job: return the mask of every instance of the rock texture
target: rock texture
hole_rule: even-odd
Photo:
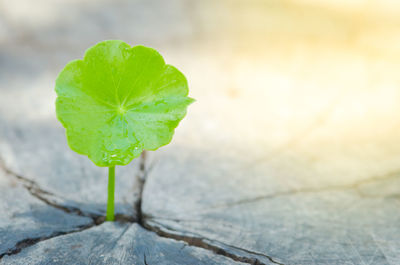
[[[16,254],[23,248],[27,246],[32,245],[39,241],[59,235],[80,231],[85,229],[93,225],[93,219],[86,217],[67,213],[64,211],[50,206],[40,199],[32,195],[32,190],[21,184],[19,180],[0,170],[0,186],[1,190],[0,197],[0,211],[2,215],[0,222],[0,256]]]
[[[159,237],[154,233],[147,231],[136,224],[131,224],[109,223],[109,222],[82,232],[61,236],[39,243],[32,247],[23,250],[19,255],[9,256],[3,259],[0,264],[113,264],[171,264],[171,262],[178,264],[242,264],[221,256],[216,256],[211,252],[200,248],[188,246],[185,242]]]

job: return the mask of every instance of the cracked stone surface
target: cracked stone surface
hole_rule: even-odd
[[[400,265],[400,146],[397,142],[400,134],[399,46],[400,22],[398,5],[387,7],[369,0],[371,7],[341,9],[312,1],[272,1],[242,0],[232,1],[192,0],[156,1],[24,0],[0,1],[0,264],[184,264],[387,265]],[[121,39],[133,45],[141,44],[159,49],[167,61],[182,70],[189,80],[190,95],[197,100],[189,109],[187,118],[180,124],[171,144],[136,160],[126,167],[117,167],[116,190],[117,223],[105,223],[107,169],[94,166],[92,161],[69,150],[61,123],[56,120],[54,105],[54,79],[68,61],[82,57],[85,49],[102,39]]]
[[[105,210],[106,195],[104,191],[107,187],[107,169],[97,167],[87,159],[83,159],[69,150],[64,134],[63,129],[56,125],[56,121],[52,122],[52,126],[45,124],[38,124],[27,118],[18,121],[2,120],[0,124],[0,158],[2,162],[12,173],[33,181],[45,191],[56,196],[48,196],[51,200],[68,207],[76,207],[89,214],[102,215]],[[116,195],[116,213],[134,215],[132,205],[135,200],[135,174],[138,174],[137,163],[133,163],[128,166],[119,168],[116,186],[119,191]],[[33,109],[26,108],[27,113]],[[1,117],[7,116],[5,112]],[[5,104],[5,99],[0,99]]]
[[[224,243],[237,246],[258,253],[266,253],[276,261],[286,264],[396,264],[398,260],[400,244],[399,240],[398,223],[400,219],[398,196],[390,192],[388,194],[370,197],[368,192],[364,193],[367,188],[363,186],[359,188],[363,193],[350,189],[332,189],[287,193],[254,200],[248,202],[232,203],[225,205],[194,203],[178,196],[174,197],[175,202],[164,202],[144,197],[144,201],[148,206],[144,208],[144,214],[158,213],[149,219],[149,223],[162,229],[177,231],[189,235],[201,235],[210,239],[220,240]],[[370,184],[368,189],[375,190],[392,190],[400,185],[400,177],[374,185]],[[177,183],[173,183],[170,190],[163,189],[167,193],[175,193]],[[203,196],[214,196],[210,191],[204,191]],[[178,208],[193,209],[192,211],[179,211]],[[150,207],[151,202],[157,202],[157,207]],[[176,208],[170,208],[168,213],[167,205],[175,205]]]
[[[100,264],[171,264],[171,260],[178,264],[242,264],[231,260],[223,256],[216,256],[211,252],[200,248],[188,246],[185,242],[158,237],[155,233],[147,231],[136,224],[127,224],[111,223],[107,222],[99,226],[77,233],[61,236],[39,243],[34,246],[22,250],[20,254],[3,258],[0,264]]]
[[[11,253],[18,250],[22,246],[41,238],[51,237],[55,235],[77,231],[92,225],[93,221],[91,218],[69,214],[61,210],[49,206],[33,196],[17,181],[0,169],[0,211],[2,215],[0,219],[0,255],[2,256],[6,253]]]

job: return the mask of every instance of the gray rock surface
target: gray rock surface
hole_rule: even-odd
[[[400,246],[398,224],[400,217],[398,210],[398,191],[392,191],[400,186],[399,174],[384,176],[380,179],[373,179],[346,186],[329,186],[322,188],[305,188],[273,193],[268,193],[264,196],[253,196],[249,190],[247,197],[242,183],[233,188],[228,179],[219,187],[212,180],[207,178],[188,185],[189,180],[183,175],[172,175],[161,181],[154,172],[150,175],[144,195],[144,214],[148,217],[147,222],[164,230],[186,235],[205,237],[210,240],[218,240],[227,245],[232,245],[256,253],[262,253],[271,257],[274,261],[285,264],[397,264]],[[222,190],[226,189],[225,184],[229,185],[230,193],[238,195],[236,200],[220,199]],[[157,196],[149,196],[148,192],[153,195],[157,189]],[[168,194],[176,194],[173,198]],[[233,175],[227,174],[229,179]],[[187,194],[191,194],[189,200]]]
[[[107,176],[108,172],[106,168],[99,168],[87,159],[73,153],[67,145],[63,129],[59,126],[51,126],[47,124],[38,124],[27,118],[21,120],[3,120],[0,124],[0,147],[1,153],[0,158],[9,171],[33,181],[45,191],[58,196],[50,196],[43,194],[51,200],[67,207],[78,208],[88,214],[101,215],[105,212],[106,204]],[[117,168],[118,177],[116,181],[116,212],[131,215],[135,212],[132,206],[135,199],[135,174],[139,174],[137,161],[128,166]],[[0,99],[3,104],[7,104],[5,99]],[[27,113],[33,110],[29,108],[25,108]],[[3,113],[2,117],[7,116]]]
[[[34,246],[24,249],[20,254],[3,258],[0,264],[19,264],[23,265],[28,264],[73,264],[75,265],[86,264],[166,264],[242,264],[243,263],[234,262],[228,258],[221,256],[215,256],[209,251],[200,248],[188,246],[185,242],[168,239],[157,236],[155,233],[147,231],[136,224],[124,224],[107,222],[99,226],[81,232],[58,237],[39,243]]]
[[[84,229],[93,225],[93,220],[90,218],[67,213],[59,209],[51,207],[31,194],[18,180],[13,177],[8,175],[0,169],[0,211],[1,215],[0,222],[0,255],[9,254],[19,251],[22,247],[32,244],[45,238],[49,238],[58,235],[78,231]]]

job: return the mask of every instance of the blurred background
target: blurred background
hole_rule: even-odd
[[[400,129],[400,66],[400,2],[391,0],[248,0],[204,1],[184,0],[162,1],[20,0],[14,1],[0,0],[0,100],[11,104],[1,104],[2,119],[17,121],[22,119],[59,125],[55,119],[53,86],[56,76],[67,62],[83,56],[85,49],[104,39],[121,39],[132,45],[142,44],[158,49],[168,62],[178,67],[188,77],[191,96],[198,100],[190,109],[188,117],[177,133],[185,136],[175,137],[181,144],[219,152],[223,155],[247,154],[236,159],[250,163],[262,161],[286,152],[282,167],[298,165],[308,172],[302,181],[313,182],[322,179],[340,181],[379,173],[382,169],[395,170],[400,161],[400,145],[396,144]]]

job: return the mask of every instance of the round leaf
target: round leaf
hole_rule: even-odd
[[[162,57],[156,50],[142,46],[136,46],[132,47],[121,41],[111,40],[101,42],[90,48],[86,52],[83,60],[75,60],[68,63],[58,76],[55,89],[58,96],[56,102],[56,109],[57,117],[66,129],[66,133],[69,145],[73,150],[80,154],[86,155],[98,166],[126,165],[134,158],[139,156],[143,150],[154,150],[171,142],[174,130],[185,115],[187,106],[194,101],[188,97],[188,87],[186,79],[183,74],[174,67],[165,63]]]

